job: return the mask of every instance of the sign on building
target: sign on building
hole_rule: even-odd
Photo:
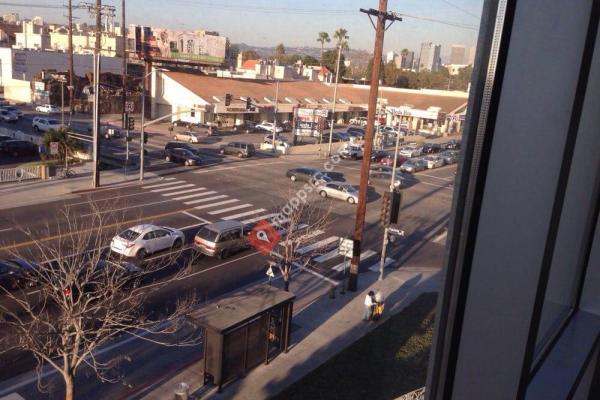
[[[295,110],[294,121],[294,135],[299,136],[304,136],[319,137],[323,129],[325,121],[328,115],[328,110],[324,109],[298,108]]]
[[[59,143],[54,141],[55,142],[50,142],[50,154],[53,155],[58,155],[59,153]]]
[[[134,102],[132,101],[126,101],[125,104],[125,112],[129,113],[133,113],[134,111]]]

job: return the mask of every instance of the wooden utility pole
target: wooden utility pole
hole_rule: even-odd
[[[69,63],[69,82],[68,86],[69,98],[69,112],[71,116],[73,112],[73,106],[74,90],[75,86],[74,81],[74,72],[73,39],[73,27],[72,4],[72,0],[68,0],[68,41]]]
[[[362,159],[358,201],[356,213],[355,228],[353,240],[353,253],[351,261],[349,281],[348,282],[348,290],[353,291],[357,290],[361,248],[366,210],[367,193],[374,132],[374,122],[376,115],[377,98],[379,86],[379,78],[381,63],[385,30],[396,20],[402,20],[394,14],[387,12],[387,0],[379,0],[379,6],[378,10],[370,9],[369,10],[361,9],[360,11],[369,15],[369,19],[373,16],[377,18],[377,24],[371,23],[375,26],[376,34],[370,90],[368,104],[368,115],[367,126],[364,144],[364,154]],[[386,27],[387,20],[392,22]]]
[[[100,148],[99,144],[100,130],[100,109],[99,105],[100,99],[100,83],[101,61],[101,42],[102,20],[102,4],[101,0],[96,0],[96,4],[95,9],[96,15],[94,61],[94,98],[93,121],[93,159],[94,163],[93,168],[93,181],[92,185],[94,189],[100,186],[100,173],[99,169],[100,159]]]
[[[121,21],[122,26],[121,30],[122,38],[123,54],[122,77],[122,98],[123,128],[126,128],[126,117],[125,119],[126,112],[127,90],[127,47],[126,24],[125,26],[126,21],[125,0],[122,0],[122,23]]]

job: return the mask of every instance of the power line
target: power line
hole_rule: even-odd
[[[62,9],[65,7],[61,5],[44,5],[42,4],[34,5],[30,3],[28,4],[18,3],[4,2],[0,2],[0,6],[18,7],[25,8],[30,8],[51,9]]]
[[[451,2],[446,0],[442,0],[442,2],[466,14],[475,18],[480,19],[481,16]]]

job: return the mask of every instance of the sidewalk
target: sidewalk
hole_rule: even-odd
[[[364,297],[369,290],[381,290],[385,295],[386,310],[381,321],[384,321],[407,306],[421,294],[438,290],[440,267],[430,265],[430,257],[419,257],[416,253],[398,269],[387,268],[384,281],[378,281],[378,272],[366,271],[359,274],[359,291],[340,294],[341,285],[337,288],[335,298],[331,299],[328,294],[331,284],[316,275],[306,272],[297,273],[291,281],[290,290],[297,296],[294,306],[290,351],[286,354],[282,353],[267,365],[260,365],[242,378],[224,386],[221,394],[217,393],[215,387],[202,387],[201,363],[186,369],[165,382],[148,394],[137,397],[146,400],[159,400],[171,398],[178,383],[184,382],[189,385],[192,399],[259,399],[272,397],[301,378],[375,328],[380,322],[362,322],[362,317]],[[436,244],[429,243],[420,249],[417,253],[428,252]],[[282,287],[281,280],[272,284]]]
[[[34,181],[26,181],[18,183],[4,184],[0,185],[0,196],[3,200],[0,204],[0,210],[11,208],[38,204],[78,197],[78,193],[83,193],[87,191],[99,190],[128,185],[133,185],[139,183],[139,176],[137,172],[130,169],[126,176],[123,169],[102,171],[100,177],[101,187],[97,189],[92,189],[91,183],[92,177],[92,166],[90,162],[82,166],[73,168],[76,174],[75,177],[66,179],[54,178],[43,181],[38,180]],[[145,177],[147,182],[153,182],[159,176],[151,172],[146,172]]]

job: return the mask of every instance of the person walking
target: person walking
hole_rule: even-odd
[[[379,290],[378,289],[374,297],[374,309],[373,318],[374,320],[378,320],[381,316],[383,312],[384,308],[383,297],[383,293]]]
[[[369,321],[372,317],[374,304],[373,299],[374,293],[373,291],[369,291],[365,298],[364,302],[364,306],[363,321]]]

